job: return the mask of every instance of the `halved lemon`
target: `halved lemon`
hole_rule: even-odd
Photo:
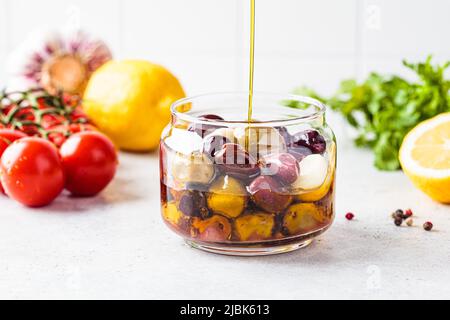
[[[399,154],[399,159],[402,167],[405,173],[417,187],[436,201],[444,203],[450,203],[450,113],[444,113],[421,123],[411,130],[404,139]]]

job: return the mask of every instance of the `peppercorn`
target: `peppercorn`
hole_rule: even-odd
[[[407,226],[411,227],[413,224],[413,219],[411,218],[407,218],[405,222],[406,222]]]
[[[404,212],[403,217],[405,219],[407,219],[413,216],[413,213],[411,209],[408,209]]]
[[[395,219],[403,219],[404,214],[403,210],[399,209],[396,210],[396,211],[392,213],[392,218]]]
[[[354,214],[350,212],[348,212],[345,216],[346,219],[348,220],[352,220],[354,218]]]
[[[394,224],[397,226],[401,226],[403,222],[403,219],[401,218],[395,218],[394,220]]]
[[[427,223],[426,221],[423,225],[424,230],[429,231],[431,231],[433,227],[433,224],[432,223],[428,221]]]

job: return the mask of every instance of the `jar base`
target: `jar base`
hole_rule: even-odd
[[[231,246],[216,244],[206,244],[204,243],[186,239],[185,242],[193,248],[209,252],[223,255],[236,256],[246,256],[248,257],[273,255],[291,252],[305,247],[312,243],[313,239],[309,239],[287,244],[282,245],[266,246],[253,246],[255,247],[247,246],[243,247],[235,246]]]

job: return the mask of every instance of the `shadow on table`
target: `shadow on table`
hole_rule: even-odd
[[[377,260],[382,250],[377,246],[368,246],[367,243],[374,243],[367,240],[376,237],[371,230],[363,228],[351,230],[351,236],[348,235],[349,230],[337,225],[331,227],[328,231],[316,239],[307,247],[292,252],[269,256],[253,257],[236,257],[216,255],[216,258],[226,260],[235,259],[241,262],[269,265],[290,265],[297,264],[300,266],[326,266],[333,265],[337,266],[359,261],[365,262],[370,261]],[[211,255],[211,253],[202,252],[202,254]]]
[[[125,179],[117,176],[108,187],[99,194],[93,197],[77,197],[71,196],[68,192],[64,191],[51,205],[41,208],[37,208],[37,210],[43,213],[49,213],[53,214],[56,213],[67,214],[74,213],[78,214],[84,212],[93,212],[98,213],[104,211],[108,211],[111,207],[130,203],[142,200],[142,196],[138,194],[131,188],[132,180]]]

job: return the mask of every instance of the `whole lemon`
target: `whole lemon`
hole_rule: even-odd
[[[84,110],[97,127],[111,138],[120,149],[132,151],[148,151],[154,149],[158,146],[161,132],[170,119],[170,105],[175,101],[186,96],[178,80],[166,69],[159,65],[140,60],[126,60],[124,61],[111,61],[105,64],[95,72],[90,79],[84,94]]]

